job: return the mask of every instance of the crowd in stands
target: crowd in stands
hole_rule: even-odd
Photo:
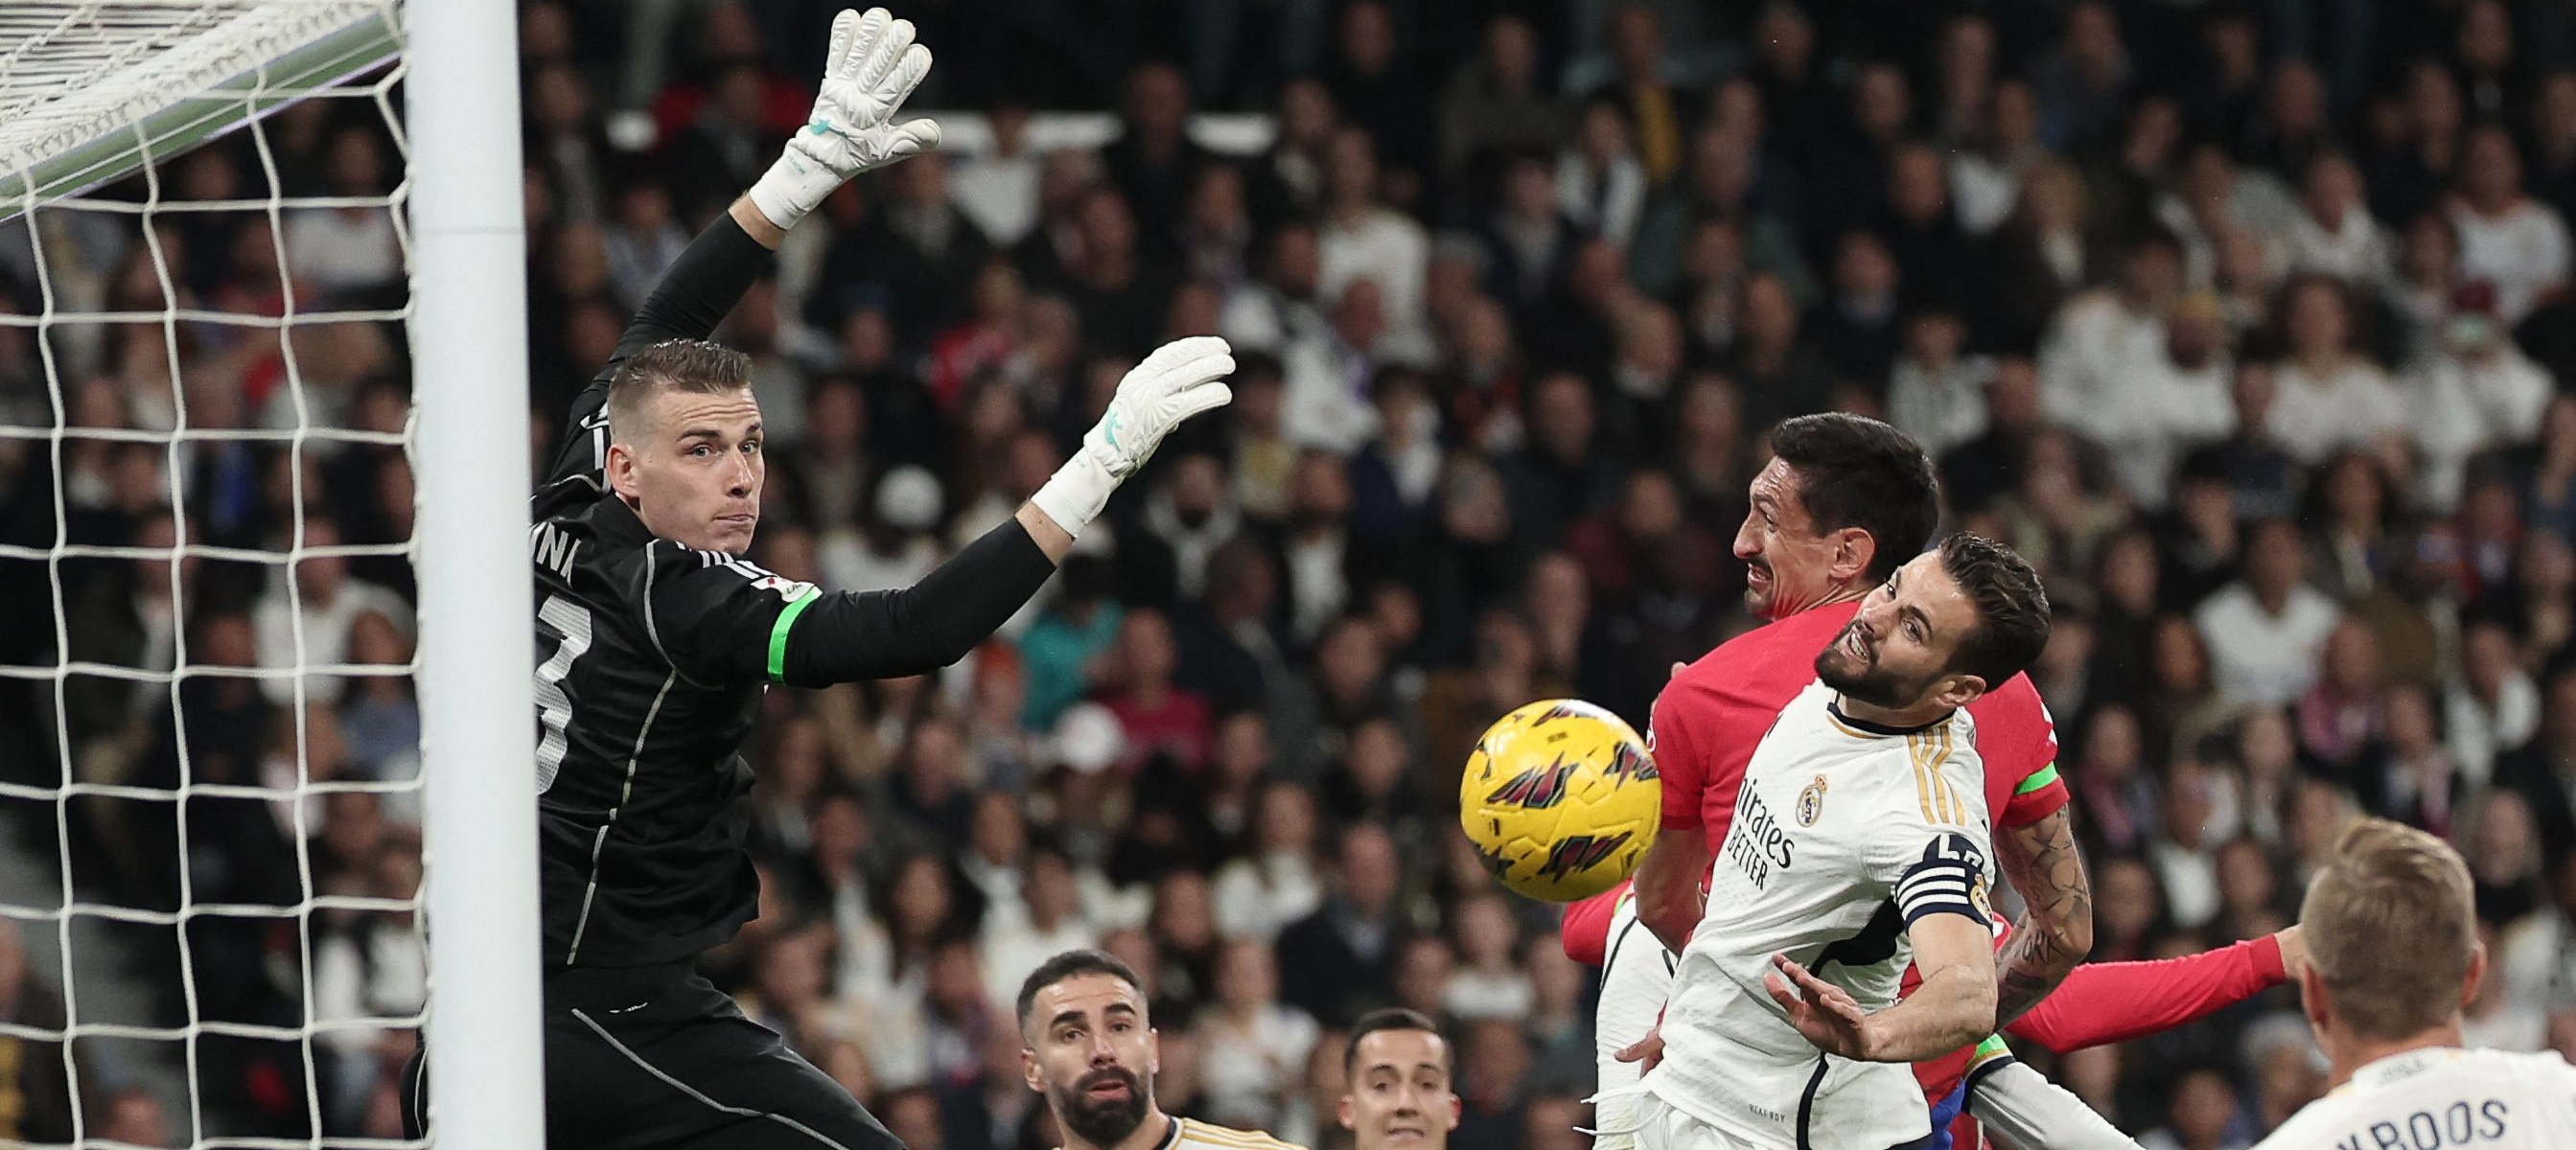
[[[1240,361],[1233,407],[1178,433],[1004,634],[940,676],[772,694],[754,746],[764,911],[708,972],[920,1150],[1043,1150],[1053,1133],[1020,1076],[1011,991],[1044,955],[1099,944],[1149,977],[1166,1109],[1337,1148],[1338,1030],[1368,1007],[1401,1003],[1444,1019],[1460,1054],[1461,1150],[1559,1150],[1580,1120],[1593,1064],[1588,974],[1559,953],[1552,908],[1503,894],[1453,829],[1451,795],[1474,736],[1520,702],[1581,695],[1643,722],[1670,667],[1751,626],[1731,545],[1771,422],[1828,408],[1887,418],[1934,453],[1951,525],[2009,541],[2045,574],[2057,626],[2039,667],[2097,896],[2096,961],[2179,955],[2281,928],[2341,822],[2371,812],[2450,835],[2471,862],[2495,973],[2469,1013],[2473,1044],[2576,1053],[2576,484],[2575,9],[2489,0],[1447,3],[1424,0],[934,0],[906,10],[939,60],[916,105],[988,115],[991,147],[913,159],[842,189],[717,335],[753,356],[771,455],[756,562],[834,588],[903,586],[1009,512],[1049,475],[1139,355],[1178,335],[1222,333]],[[403,429],[410,377],[400,325],[365,316],[297,325],[0,323],[0,422],[41,432],[0,438],[0,534],[10,544],[233,548],[184,558],[0,558],[0,662],[208,673],[8,679],[0,714],[8,782],[341,787],[294,802],[237,793],[73,799],[64,820],[83,897],[141,907],[294,903],[307,873],[319,892],[404,899],[418,884],[417,710],[404,677],[290,670],[410,662],[413,475],[400,449],[359,436],[130,442],[83,429]],[[763,169],[808,107],[824,4],[681,3],[527,0],[521,8],[535,443],[491,443],[499,466],[537,455],[665,265]],[[51,210],[0,230],[0,319],[59,312],[360,313],[403,306],[403,235],[383,205],[153,215]],[[2157,1150],[2244,1147],[2320,1090],[2308,1034],[2285,990],[2167,1036],[2035,1062]],[[169,1017],[272,1023],[414,1012],[425,979],[408,915],[340,910],[135,929],[139,958],[172,986],[183,939],[197,991]],[[310,101],[164,167],[168,198],[386,195],[405,174],[372,101]],[[245,1130],[389,1134],[405,1032],[329,1031],[309,1072],[291,1044],[218,1039],[202,1074]],[[64,1114],[59,1050],[0,1036],[11,1059],[0,1137],[39,1137]],[[1033,147],[1032,110],[1110,106],[1118,132],[1099,149]],[[184,1130],[112,1066],[86,1078],[92,1112]],[[60,1000],[0,947],[0,1019],[41,1026]],[[1196,115],[1266,113],[1271,142],[1241,155],[1198,143]],[[10,816],[51,835],[53,803],[9,797]]]

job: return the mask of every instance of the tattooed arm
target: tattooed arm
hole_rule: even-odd
[[[2072,833],[2068,809],[2063,807],[2027,825],[2003,828],[1995,837],[1999,867],[2026,907],[1998,960],[1998,1026],[2011,1022],[2040,1001],[2082,961],[2092,947],[2092,899],[2084,866]]]

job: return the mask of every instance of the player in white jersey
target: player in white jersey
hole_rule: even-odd
[[[2487,972],[2487,956],[2477,940],[2471,876],[2459,853],[2431,834],[2383,820],[2365,819],[2347,830],[2305,894],[2301,916],[2310,962],[2298,975],[2304,1009],[2332,1066],[2332,1092],[2303,1109],[2261,1143],[2257,1150],[2532,1150],[2576,1147],[2576,1071],[2554,1052],[2527,1054],[2463,1049],[2463,1011]]]
[[[1662,1028],[1663,1060],[1645,1077],[1635,1133],[1644,1150],[1879,1150],[1925,1145],[1933,1134],[1925,1101],[1907,1064],[1977,1042],[1995,1028],[1997,987],[1986,891],[1996,877],[1984,847],[1990,832],[1969,701],[2026,668],[2047,642],[2049,611],[2036,574],[2006,547],[1964,533],[1900,567],[1814,661],[1818,678],[1789,704],[1752,754],[1710,879],[1704,918],[1680,957]],[[1898,1004],[1899,981],[1910,961],[1923,973],[1919,990]]]

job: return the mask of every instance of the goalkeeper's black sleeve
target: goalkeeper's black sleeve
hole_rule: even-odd
[[[707,337],[763,274],[772,269],[775,254],[752,238],[728,213],[721,213],[675,260],[635,315],[612,356],[610,368],[653,343],[680,338],[701,339]]]
[[[788,625],[778,680],[794,685],[816,687],[846,682],[924,674],[960,661],[1018,611],[1055,571],[1055,564],[1016,519],[1003,522],[945,561],[912,587],[897,590],[825,593],[787,608],[801,611]]]

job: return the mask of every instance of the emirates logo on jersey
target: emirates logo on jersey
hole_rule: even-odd
[[[1554,807],[1565,798],[1574,765],[1560,758],[1549,766],[1533,768],[1522,772],[1490,793],[1486,800],[1488,805],[1504,804],[1526,808],[1543,809]]]
[[[1599,866],[1611,858],[1633,836],[1629,831],[1610,836],[1576,836],[1563,839],[1552,845],[1547,860],[1538,872],[1540,877],[1548,879],[1562,878]]]

